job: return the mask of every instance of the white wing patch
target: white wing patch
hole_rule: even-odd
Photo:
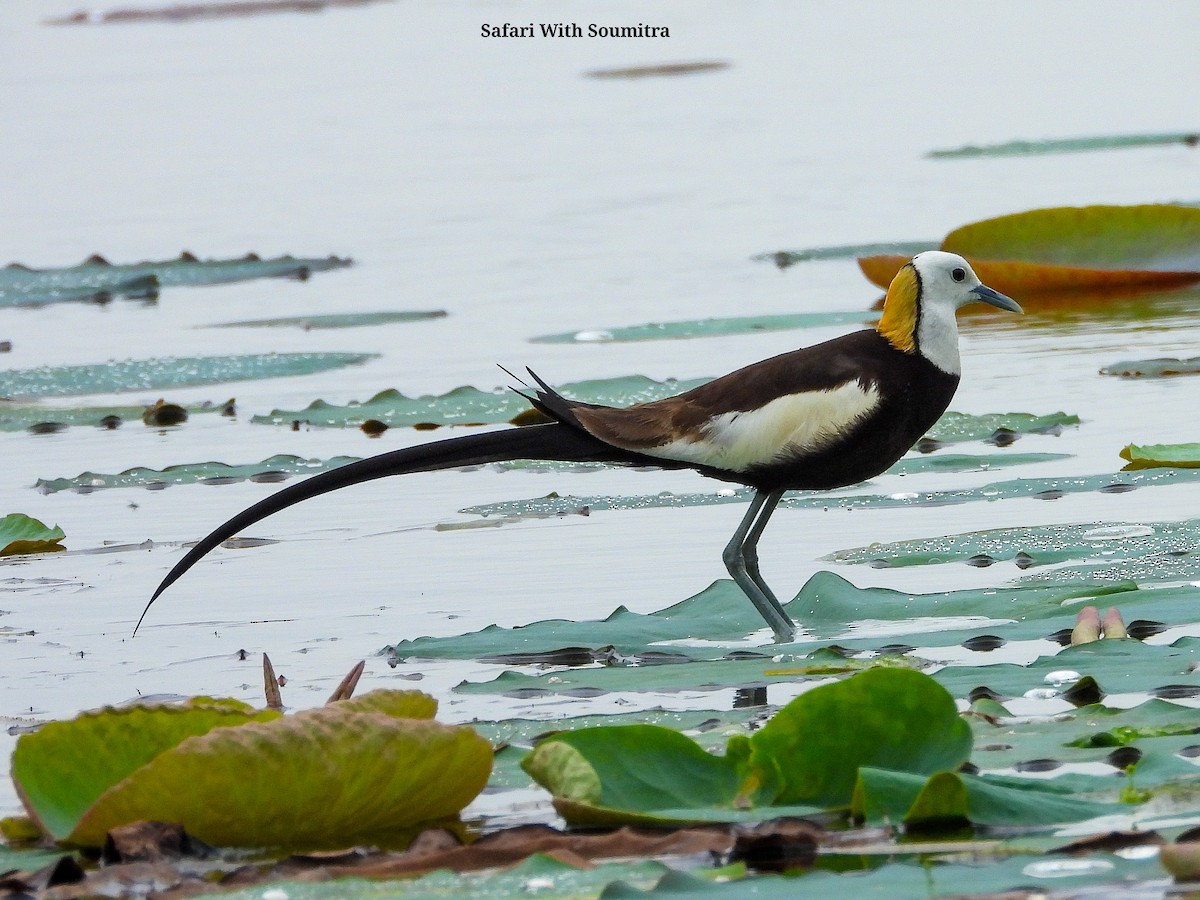
[[[835,388],[785,395],[751,411],[725,413],[710,419],[694,437],[681,438],[655,448],[640,450],[648,455],[700,464],[738,472],[796,457],[808,456],[826,447],[879,406],[880,396],[873,386],[865,388],[856,380]]]

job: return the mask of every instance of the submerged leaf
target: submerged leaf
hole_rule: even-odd
[[[317,427],[360,427],[365,420],[374,419],[392,427],[432,423],[449,425],[505,423],[529,409],[529,402],[508,387],[485,391],[463,385],[445,394],[409,397],[393,389],[383,391],[366,401],[339,406],[318,400],[301,410],[273,410],[270,414],[255,416],[252,421],[262,424],[290,425],[298,421]],[[585,402],[624,406],[670,396],[710,380],[702,378],[681,381],[670,379],[660,382],[640,375],[565,384],[560,389],[568,396]]]
[[[52,528],[38,520],[21,513],[12,513],[0,518],[0,556],[62,551],[61,541],[65,539],[65,533],[57,525]]]
[[[889,242],[821,247],[798,250],[783,250],[758,254],[752,258],[756,260],[772,262],[782,269],[799,262],[839,259],[849,259],[883,254],[900,256],[907,259],[924,250],[937,248],[937,240],[919,241]]]
[[[239,465],[211,462],[168,466],[161,470],[143,467],[134,467],[115,474],[85,472],[71,478],[38,479],[34,487],[44,495],[70,489],[83,494],[105,489],[140,487],[157,490],[168,486],[199,483],[226,484],[248,480],[262,482],[280,482],[293,475],[311,474],[342,466],[359,458],[340,456],[324,460],[303,458],[281,453],[256,463]]]
[[[1020,297],[1041,292],[1117,289],[1147,290],[1180,287],[1200,282],[1200,209],[1167,204],[1132,206],[1101,206],[1048,208],[1008,215],[966,225],[949,233],[939,248],[966,256],[981,279],[994,289]],[[894,254],[862,257],[858,263],[868,279],[884,289],[908,257]]]
[[[174,260],[128,264],[111,264],[99,257],[92,257],[77,266],[36,270],[16,263],[0,269],[0,306],[32,305],[74,300],[105,300],[117,295],[135,298],[156,296],[160,287],[182,285],[207,285],[234,282],[266,277],[285,277],[305,279],[315,272],[351,266],[351,260],[332,256],[325,258],[295,258],[288,255],[265,260],[253,254],[240,259],[200,260],[190,254],[184,254]]]
[[[1200,374],[1200,356],[1185,359],[1171,358],[1159,358],[1135,361],[1122,361],[1105,366],[1100,370],[1100,374],[1131,378],[1143,377],[1154,378]]]
[[[205,327],[217,328],[260,327],[299,327],[306,330],[315,329],[338,329],[413,322],[442,318],[449,314],[444,310],[423,311],[378,312],[370,313],[343,313],[233,321],[213,324]]]
[[[1128,445],[1120,451],[1120,456],[1128,461],[1123,470],[1132,470],[1159,467],[1172,467],[1191,468],[1200,467],[1200,443],[1187,443],[1189,444]]]
[[[49,422],[64,426],[87,426],[114,429],[126,422],[142,422],[146,407],[140,405],[81,407],[54,406],[37,403],[21,403],[0,399],[0,431],[22,431]],[[188,404],[183,407],[189,415],[208,413],[224,412],[229,404],[204,403]]]
[[[300,352],[217,357],[175,358],[165,357],[142,360],[115,361],[102,364],[50,367],[46,366],[33,369],[0,371],[0,395],[19,398],[56,397],[164,389],[239,381],[306,375],[364,363],[379,356],[371,353],[316,353]]]
[[[1164,133],[1096,136],[1037,140],[1020,140],[988,145],[968,145],[951,149],[933,150],[926,155],[931,158],[968,158],[1040,155],[1180,144],[1195,147],[1200,139],[1200,134],[1193,132]]]
[[[696,338],[834,326],[862,324],[872,317],[862,312],[801,313],[691,320],[574,331],[540,336],[529,339],[535,343],[611,343]]]

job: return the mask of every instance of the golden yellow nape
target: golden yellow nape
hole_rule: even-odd
[[[893,279],[886,294],[883,313],[876,329],[896,348],[906,352],[914,352],[916,348],[916,330],[918,318],[918,307],[920,291],[920,280],[911,262],[903,266]]]

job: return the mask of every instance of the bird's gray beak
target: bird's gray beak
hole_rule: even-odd
[[[1011,312],[1022,313],[1023,311],[1020,305],[1010,298],[984,285],[981,284],[969,291],[980,301]]]

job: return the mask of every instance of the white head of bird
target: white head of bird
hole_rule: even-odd
[[[964,258],[956,254],[934,250],[918,254],[898,272],[889,286],[878,330],[896,348],[909,353],[918,353],[948,374],[961,374],[956,313],[960,307],[980,301],[1009,311],[1022,312],[1015,301],[983,284]]]

